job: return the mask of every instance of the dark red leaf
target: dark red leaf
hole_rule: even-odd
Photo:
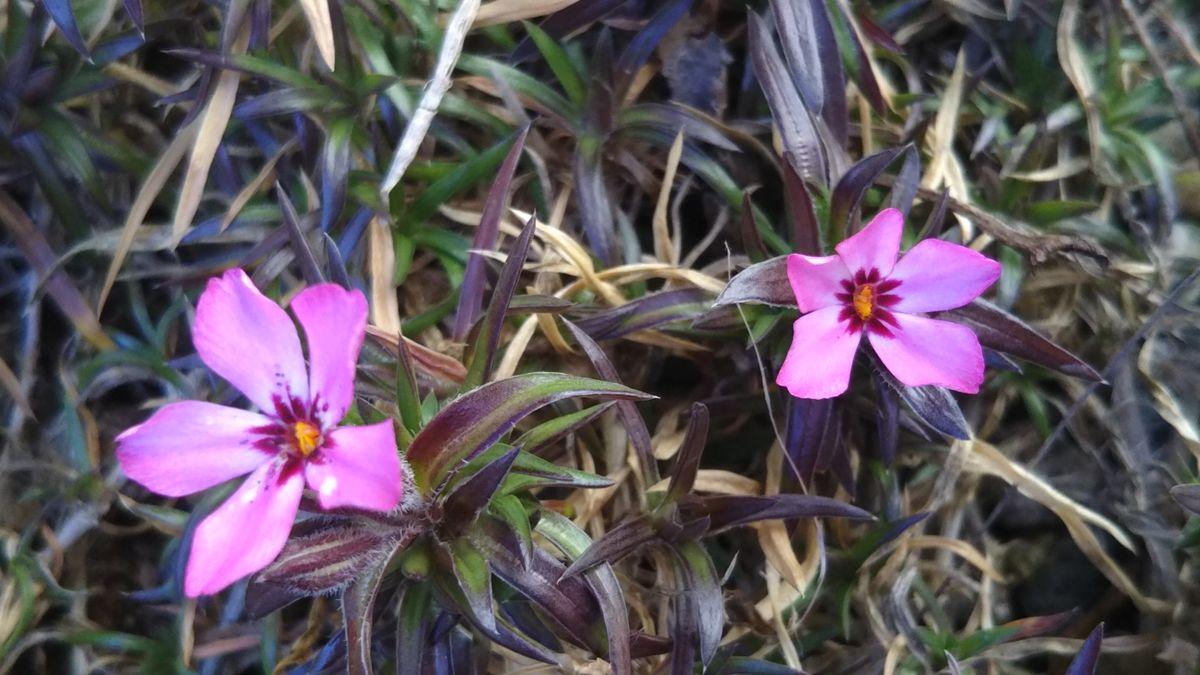
[[[463,389],[472,389],[486,381],[491,373],[494,358],[500,343],[500,334],[509,305],[515,291],[528,255],[529,248],[536,226],[536,216],[531,216],[516,241],[511,247],[490,301],[487,312],[478,328],[478,335],[472,347]]]
[[[707,406],[697,402],[693,403],[684,438],[677,453],[664,503],[673,503],[692,491],[699,468],[700,459],[707,440],[709,425],[709,415]]]
[[[798,478],[806,485],[810,484],[815,474],[828,469],[830,460],[842,445],[840,415],[837,410],[837,399],[803,399],[788,397],[788,424],[786,434],[786,451],[791,460],[791,464],[799,474]]]
[[[914,414],[923,422],[936,431],[956,439],[965,440],[970,439],[970,428],[953,395],[946,389],[934,386],[926,386],[910,387],[900,382],[876,361],[876,369],[882,378],[900,397]]]
[[[834,188],[830,198],[829,217],[831,239],[838,242],[856,232],[852,220],[866,192],[884,171],[902,152],[913,152],[912,145],[907,145],[881,151],[858,162],[843,175]]]
[[[576,321],[576,325],[596,340],[610,340],[617,339],[638,331],[652,329],[672,322],[692,320],[702,315],[711,305],[711,295],[706,291],[696,288],[686,288],[650,294],[616,308],[606,309]]]
[[[672,634],[673,640],[694,640],[697,647],[702,664],[707,665],[715,654],[723,632],[725,614],[720,582],[711,558],[697,541],[685,541],[671,547],[675,564],[676,580],[681,587],[674,601],[685,604],[692,616],[690,621],[686,620],[674,627],[690,629],[687,633]]]
[[[646,514],[622,521],[591,544],[586,551],[570,564],[563,573],[564,579],[578,575],[603,562],[614,564],[641,547],[659,538],[651,516]]]
[[[518,133],[497,172],[495,180],[486,200],[471,248],[463,275],[452,331],[453,340],[462,342],[481,314],[486,258],[476,251],[492,251],[496,247],[500,222],[507,197],[508,189],[521,156],[529,129],[527,124]]]
[[[1173,486],[1170,490],[1171,497],[1181,506],[1194,514],[1200,514],[1200,483],[1194,483],[1192,484],[1182,484]]]
[[[443,522],[453,531],[460,531],[475,521],[479,514],[488,504],[499,488],[512,467],[520,451],[520,448],[514,448],[490,461],[466,478],[452,483],[445,493],[442,500]]]
[[[633,400],[619,400],[616,404],[618,414],[634,447],[648,484],[655,484],[659,479],[657,461],[654,456],[649,432],[644,421]],[[605,353],[590,336],[570,321],[563,321],[572,334],[576,341],[585,352],[600,376],[606,380],[617,384],[621,383],[618,373]]]
[[[764,520],[824,517],[842,517],[857,520],[869,520],[874,518],[871,514],[855,506],[833,499],[821,496],[786,493],[772,496],[745,496],[715,495],[699,497],[681,504],[681,513],[688,519],[706,516],[711,519],[711,533]]]
[[[977,299],[969,305],[940,314],[939,317],[967,325],[975,331],[982,345],[1019,358],[1024,359],[1058,372],[1094,382],[1104,380],[1100,374],[1080,359],[1041,335],[1017,317],[986,301]]]
[[[793,167],[793,161],[788,157],[783,167],[786,204],[792,225],[792,242],[794,250],[798,253],[809,255],[821,255],[823,250],[821,226],[816,217],[813,203],[808,188]]]

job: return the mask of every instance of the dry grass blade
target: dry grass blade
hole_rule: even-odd
[[[205,110],[201,113],[191,154],[185,173],[173,222],[173,231],[177,240],[182,238],[198,210],[207,181],[209,172],[232,113],[242,73],[235,70],[226,70],[221,73]],[[232,54],[244,53],[249,37],[249,30],[244,27],[231,49]]]
[[[493,0],[480,8],[474,20],[474,28],[520,21],[548,15],[570,6],[582,0]]]
[[[128,254],[131,250],[137,234],[154,202],[190,147],[198,129],[198,121],[193,121],[181,130],[162,153],[152,170],[148,173],[131,205],[121,230],[120,238],[114,252],[96,303],[96,313],[101,314],[107,299]]]
[[[680,242],[672,241],[668,221],[668,209],[670,202],[670,195],[682,153],[684,137],[683,131],[679,130],[669,151],[664,173],[663,180],[653,215],[652,226],[654,237],[654,246],[655,254],[659,261],[678,265],[680,254]]]
[[[368,265],[371,296],[370,310],[371,314],[371,324],[388,333],[396,335],[401,334],[399,302],[396,295],[395,274],[395,254],[392,230],[388,223],[380,218],[374,217],[369,225],[368,246]]]
[[[48,293],[62,312],[73,324],[82,336],[95,347],[105,351],[115,349],[116,345],[107,334],[78,289],[67,274],[57,269],[57,259],[49,244],[26,213],[4,190],[0,190],[0,223],[9,231],[9,235],[21,250],[31,267],[43,278]]]
[[[279,160],[296,146],[298,139],[292,138],[285,143],[264,164],[256,176],[231,200],[230,205],[218,229],[218,233],[224,233],[248,202],[269,183],[274,176],[274,169]]]
[[[1064,72],[1077,92],[1079,100],[1082,104],[1086,118],[1092,168],[1095,172],[1103,167],[1101,146],[1102,142],[1100,114],[1095,103],[1096,90],[1085,56],[1075,35],[1080,11],[1080,0],[1065,0],[1059,19],[1056,36],[1059,59]]]
[[[941,97],[940,106],[929,136],[931,156],[926,173],[921,182],[921,186],[927,189],[935,190],[942,186],[947,177],[953,154],[953,142],[957,129],[965,76],[965,52],[959,51],[953,72]],[[953,194],[958,198],[966,198],[965,194]]]
[[[480,0],[462,0],[446,24],[433,75],[427,81],[424,92],[396,148],[380,190],[383,203],[388,203],[390,193],[403,177],[425,138],[443,98],[451,85],[451,74],[461,54],[465,38],[480,7]]]
[[[333,71],[335,67],[335,48],[331,17],[329,7],[329,0],[300,0],[300,5],[308,22],[319,53],[329,70]]]
[[[1051,510],[1062,522],[1079,548],[1105,576],[1110,582],[1144,611],[1157,612],[1169,611],[1171,606],[1169,602],[1145,596],[1136,584],[1108,554],[1088,525],[1093,525],[1107,532],[1120,544],[1131,551],[1136,551],[1136,546],[1130,536],[1112,521],[1071,499],[1025,468],[1004,456],[999,450],[987,443],[976,440],[967,459],[967,470],[998,477],[1016,488],[1024,495]]]
[[[20,380],[4,359],[0,357],[0,384],[8,393],[11,398],[26,416],[30,418],[35,418],[34,413],[22,386]]]

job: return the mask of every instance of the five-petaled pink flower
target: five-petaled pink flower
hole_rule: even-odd
[[[903,215],[893,208],[880,212],[863,230],[836,245],[834,256],[820,257],[791,254],[787,261],[788,276],[802,315],[794,324],[794,339],[776,381],[795,397],[815,399],[835,397],[847,389],[855,354],[864,333],[883,365],[901,382],[909,386],[936,385],[967,393],[977,393],[984,378],[984,361],[980,344],[972,330],[960,324],[928,318],[920,314],[954,309],[970,303],[999,278],[1000,264],[966,247],[935,239],[921,241],[897,260],[903,228]]]
[[[117,458],[128,477],[155,492],[170,496],[185,496],[248,473],[240,488],[196,527],[185,577],[185,592],[189,597],[215,593],[267,565],[279,554],[287,539],[307,482],[322,508],[349,507],[385,511],[396,507],[403,493],[402,470],[391,421],[362,426],[338,426],[353,401],[356,363],[365,333],[367,305],[363,294],[331,284],[314,285],[297,294],[290,306],[304,331],[309,362],[307,369],[295,324],[282,308],[259,292],[241,269],[233,269],[210,280],[197,305],[193,342],[203,362],[242,392],[262,413],[197,401],[171,403],[118,437]]]

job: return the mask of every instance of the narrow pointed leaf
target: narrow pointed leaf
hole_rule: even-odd
[[[530,373],[484,385],[462,396],[445,407],[417,434],[409,448],[408,457],[418,486],[427,494],[436,492],[451,473],[497,441],[527,415],[540,408],[562,399],[589,396],[610,399],[645,399],[651,396],[618,384],[585,378],[579,378],[553,373]]]
[[[330,126],[322,154],[321,185],[321,215],[320,228],[322,232],[329,232],[344,207],[350,166],[350,142],[354,127],[354,119],[337,119]]]
[[[139,34],[145,35],[144,22],[144,14],[141,0],[123,0],[124,7],[127,15],[135,27]]]
[[[603,562],[615,564],[634,551],[659,538],[650,515],[642,515],[631,519],[627,519],[615,526],[594,542],[573,561],[562,574],[565,579],[582,573]]]
[[[470,606],[474,620],[489,631],[495,631],[496,623],[493,602],[491,579],[491,572],[484,557],[466,537],[459,537],[450,544],[451,557],[453,572]]]
[[[657,462],[653,454],[650,434],[643,418],[632,400],[618,400],[616,404],[618,414],[629,436],[630,443],[633,445],[648,484],[658,483],[659,476]],[[570,321],[564,320],[564,324],[568,327],[576,341],[583,349],[601,377],[611,382],[620,383],[619,375],[606,354],[590,336]]]
[[[828,468],[828,460],[836,453],[841,442],[841,421],[837,399],[808,399],[788,398],[788,423],[784,447],[792,464],[799,473],[798,478],[806,484],[810,483],[817,472]]]
[[[787,256],[779,256],[750,266],[735,275],[714,302],[714,306],[749,303],[792,308],[796,307],[795,295],[790,285],[787,274]]]
[[[1017,317],[986,301],[977,299],[969,305],[940,314],[938,318],[943,318],[967,325],[974,330],[983,346],[1029,361],[1064,374],[1095,382],[1102,381],[1102,376],[1090,366],[1077,357],[1040,334]]]
[[[824,106],[823,53],[835,58],[838,52],[821,52],[815,25],[814,5],[806,0],[773,0],[770,5],[791,76],[804,101],[812,112],[820,113]]]
[[[74,49],[85,58],[90,58],[88,50],[77,24],[70,0],[43,0],[43,5],[63,36]]]
[[[674,639],[695,639],[702,663],[707,665],[717,651],[723,631],[725,614],[720,582],[711,558],[698,542],[690,541],[671,546],[676,564],[676,580],[682,584],[681,594],[687,597],[694,617],[695,636],[673,636]]]
[[[691,320],[700,317],[711,305],[711,295],[706,291],[696,288],[686,288],[650,294],[615,308],[604,310],[576,321],[576,325],[596,340],[611,340],[620,338],[638,331],[652,329],[674,322]]]
[[[471,389],[483,383],[491,373],[493,363],[500,340],[500,334],[506,314],[527,258],[530,245],[536,226],[536,217],[531,216],[516,241],[508,251],[508,256],[496,285],[486,314],[479,327],[478,336],[473,347],[464,384],[464,389]]]
[[[840,241],[854,233],[851,220],[867,191],[884,171],[903,152],[914,152],[911,145],[881,151],[866,158],[853,165],[838,182],[834,188],[830,197],[829,218],[832,237],[835,241]]]
[[[610,199],[601,165],[601,139],[581,138],[575,155],[574,170],[577,209],[582,228],[591,252],[608,268],[619,263],[619,249]]]
[[[748,21],[750,50],[755,74],[764,92],[783,141],[786,156],[794,163],[795,170],[803,180],[823,186],[828,184],[823,145],[810,111],[797,91],[790,72],[776,48],[774,38],[761,17],[751,11]]]
[[[502,495],[492,499],[489,508],[489,512],[512,529],[520,549],[524,563],[528,565],[532,555],[532,530],[529,517],[520,498],[512,495]]]
[[[790,158],[783,166],[786,203],[792,226],[792,242],[794,250],[798,253],[809,255],[821,255],[823,250],[821,227],[817,220],[811,195],[807,186],[794,168],[794,162]]]
[[[945,388],[933,386],[924,386],[910,387],[900,382],[872,356],[876,372],[884,382],[894,390],[919,420],[938,432],[956,439],[967,440],[971,437],[970,427],[952,393]]]
[[[1170,490],[1170,494],[1175,501],[1181,506],[1194,514],[1200,514],[1200,484],[1183,484],[1173,486]]]
[[[317,284],[325,281],[324,277],[319,264],[309,245],[298,216],[293,207],[290,197],[277,181],[275,192],[283,218],[283,223],[287,230],[294,254],[301,270],[304,280],[309,284]]]
[[[443,522],[455,530],[460,530],[473,523],[481,511],[485,508],[504,480],[521,450],[514,448],[502,455],[488,462],[465,479],[459,481],[447,490],[442,501]]]
[[[558,416],[531,429],[516,440],[513,444],[524,449],[528,453],[534,455],[540,454],[542,450],[554,444],[593,421],[613,405],[613,402],[605,402],[582,409],[576,412]]]
[[[397,616],[395,658],[397,675],[419,675],[431,627],[430,603],[431,599],[431,587],[428,583],[408,582],[402,586],[397,602]]]
[[[685,434],[677,454],[666,496],[665,503],[673,503],[692,491],[698,471],[702,452],[707,440],[709,425],[709,415],[707,406],[697,402],[693,403]]]
[[[610,564],[601,564],[585,572],[585,579],[599,605],[603,619],[608,646],[607,658],[614,675],[628,675],[633,672],[630,640],[629,611],[624,600],[624,592]],[[538,523],[537,530],[571,559],[582,554],[592,542],[585,532],[564,516],[552,511],[544,513]]]
[[[693,0],[667,0],[629,42],[617,60],[616,70],[623,83],[627,84],[655,50],[666,34],[682,17],[686,15],[693,4]]]
[[[1068,668],[1065,675],[1096,675],[1104,631],[1104,624],[1102,623],[1094,629],[1085,642],[1081,649]]]
[[[360,576],[342,593],[342,612],[346,636],[347,654],[347,675],[373,675],[372,653],[374,604],[389,560],[385,557],[362,569]]]
[[[681,510],[688,519],[706,516],[710,519],[710,531],[715,532],[765,520],[825,517],[838,517],[856,520],[869,520],[874,518],[871,514],[855,506],[830,498],[820,496],[786,493],[777,495],[761,496],[712,495],[698,498],[681,506]]]
[[[496,248],[500,223],[509,187],[522,153],[529,128],[527,124],[521,130],[513,142],[499,169],[486,201],[471,247],[473,251],[490,251]],[[480,317],[485,275],[486,258],[478,253],[471,253],[464,271],[452,331],[453,340],[464,341],[470,329]]]

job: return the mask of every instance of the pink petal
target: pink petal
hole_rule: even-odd
[[[861,331],[851,330],[848,322],[839,320],[842,307],[828,307],[802,316],[794,324],[794,337],[785,361],[776,379],[778,385],[787,388],[792,395],[799,398],[818,399],[829,398],[839,395],[847,389],[855,353],[861,338]]]
[[[898,324],[889,338],[873,332],[868,338],[877,355],[890,372],[903,383],[910,386],[937,385],[965,393],[977,393],[984,377],[984,361],[980,344],[972,329],[959,324],[909,314],[893,313]]]
[[[252,471],[270,461],[275,454],[254,447],[253,443],[263,435],[252,430],[272,424],[272,420],[260,414],[200,401],[186,401],[170,404],[160,409],[144,422],[127,430],[117,437],[117,458],[127,477],[157,493],[174,497],[194,493]]]
[[[353,398],[356,364],[364,337],[368,308],[363,294],[357,290],[349,291],[335,284],[320,284],[304,289],[289,304],[304,330],[307,343],[310,366],[309,389],[314,411],[325,429],[332,429],[344,416]]]
[[[967,247],[937,239],[928,239],[920,242],[899,259],[888,279],[902,282],[893,292],[901,300],[890,308],[894,311],[912,313],[942,311],[964,306],[980,295],[998,279],[1001,272],[1001,264]]]
[[[326,435],[326,443],[307,465],[305,471],[306,482],[317,494],[320,505],[327,509],[345,506],[386,512],[396,507],[402,495],[403,489],[400,458],[397,449],[392,421],[387,421],[372,425],[339,427]]]
[[[791,254],[787,260],[788,277],[799,307],[804,312],[810,312],[839,303],[836,294],[844,291],[840,282],[850,280],[851,274],[838,256],[819,257]]]
[[[877,214],[867,226],[857,233],[838,244],[835,249],[848,269],[853,273],[875,269],[883,276],[887,277],[895,264],[903,231],[903,215],[898,209],[888,208]]]
[[[296,467],[281,460],[271,462],[252,473],[237,491],[200,523],[195,532],[185,575],[185,593],[190,597],[216,593],[242,578],[261,569],[274,560],[282,549],[290,532],[303,491],[304,479]]]
[[[308,381],[299,339],[293,322],[281,307],[260,293],[241,269],[231,269],[221,277],[211,279],[198,302],[193,337],[193,341],[201,358],[212,370],[235,386],[259,409],[270,414],[276,410],[276,398],[289,405],[293,399],[308,401]]]

